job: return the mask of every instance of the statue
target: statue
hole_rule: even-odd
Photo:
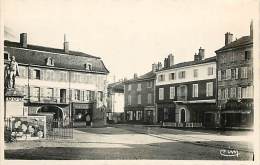
[[[5,89],[14,89],[15,87],[15,80],[16,76],[19,76],[19,71],[18,64],[15,60],[15,57],[13,56],[12,55],[10,63],[7,66],[6,64],[4,77],[5,79]]]

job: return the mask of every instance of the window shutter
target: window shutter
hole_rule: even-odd
[[[44,70],[40,70],[40,80],[44,80]]]
[[[238,79],[239,72],[239,68],[236,68],[235,75],[235,79]]]
[[[219,69],[218,74],[218,80],[221,81],[221,71]]]

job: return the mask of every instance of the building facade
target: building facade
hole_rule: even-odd
[[[124,107],[125,117],[126,122],[131,123],[140,123],[151,124],[155,123],[156,119],[155,104],[154,98],[155,100],[155,86],[154,88],[155,82],[155,65],[153,65],[153,70],[139,77],[135,74],[134,78],[130,80],[125,81],[124,84],[124,97],[125,103]]]
[[[192,61],[175,64],[172,61],[170,57],[166,58],[164,63],[164,67],[156,71],[156,99],[158,118],[157,122],[172,126],[179,127],[200,127],[206,125],[214,124],[217,119],[216,104],[216,57],[212,57],[204,59],[204,49],[199,48],[199,53],[194,55],[194,61]]]
[[[7,65],[11,56],[14,56],[19,65],[20,76],[16,77],[16,89],[24,93],[24,112],[29,115],[41,113],[52,113],[54,119],[72,119],[77,123],[86,123],[86,118],[90,121],[98,118],[99,111],[103,110],[105,104],[106,80],[108,72],[100,57],[97,57],[83,53],[69,50],[69,46],[67,41],[64,41],[64,49],[59,49],[27,44],[27,34],[23,32],[20,36],[20,42],[4,41],[4,53],[5,65]]]
[[[108,83],[107,94],[108,94],[107,99],[107,118],[108,122],[115,123],[123,122],[124,120],[124,86],[123,81],[119,81],[121,82],[117,82],[109,84]]]
[[[221,122],[222,126],[227,127],[248,127],[252,126],[253,122],[253,58],[253,29],[251,23],[250,30],[250,36],[244,36],[240,38],[233,41],[233,36],[230,32],[225,34],[225,45],[221,48],[216,51],[217,57],[217,75],[218,79],[217,83],[218,91],[218,107],[221,113]]]

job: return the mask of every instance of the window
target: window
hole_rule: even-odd
[[[32,93],[31,100],[34,101],[40,101],[40,88],[39,87],[36,87],[32,88]]]
[[[213,75],[214,70],[213,67],[208,67],[208,75]]]
[[[218,81],[221,81],[221,75],[222,77],[221,72],[221,71],[218,71]]]
[[[128,91],[131,91],[131,84],[129,84],[128,87]]]
[[[4,59],[6,60],[10,60],[10,56],[8,52],[4,52]]]
[[[127,111],[127,119],[129,120],[133,120],[133,111]]]
[[[223,88],[224,89],[219,89],[218,93],[219,91],[218,95],[220,96],[218,96],[220,99],[221,100],[225,99],[225,89]]]
[[[138,98],[138,104],[141,104],[141,95],[139,93]]]
[[[253,87],[252,86],[248,86],[246,87],[242,87],[242,98],[253,98]]]
[[[236,77],[236,69],[231,69],[231,79],[235,79]]]
[[[160,81],[164,81],[165,80],[165,76],[162,74],[160,75],[158,75],[158,79],[159,83]]]
[[[193,72],[194,78],[198,77],[198,69],[194,69]]]
[[[236,76],[235,74],[235,79],[238,79],[239,72],[239,68],[236,68],[236,74],[235,72]]]
[[[47,88],[46,91],[46,98],[52,100],[54,96],[54,89],[52,88]]]
[[[33,72],[33,79],[40,79],[40,70],[34,69]]]
[[[148,96],[147,101],[148,99],[147,103],[149,104],[152,104],[152,94],[150,93],[148,93],[147,98]]]
[[[210,82],[206,84],[206,96],[208,97],[213,96],[213,82]]]
[[[142,111],[138,110],[136,112],[136,120],[141,120],[142,118]]]
[[[90,99],[90,91],[86,90],[88,91],[84,91],[84,101],[89,101]]]
[[[193,84],[192,97],[198,97],[198,84]]]
[[[174,99],[175,95],[175,87],[170,87],[170,99]]]
[[[138,83],[137,86],[137,91],[141,91],[141,83]]]
[[[147,88],[152,88],[153,84],[153,82],[152,81],[148,81],[147,84]]]
[[[231,78],[231,69],[227,69],[226,72],[226,80],[230,80]]]
[[[178,77],[181,79],[184,79],[185,77],[185,71],[182,71],[178,73]]]
[[[101,102],[103,101],[103,92],[102,91],[98,91],[97,96],[97,100]]]
[[[84,63],[85,70],[90,71],[92,70],[92,64],[88,63],[86,63],[85,65]]]
[[[226,70],[222,70],[221,73],[221,80],[225,80],[226,78]]]
[[[164,88],[159,88],[159,100],[163,100],[164,98]]]
[[[241,87],[238,87],[237,90],[237,98],[240,99],[241,99],[242,95],[242,91]]]
[[[225,90],[224,98],[227,99],[229,98],[229,89],[227,87]]]
[[[232,98],[236,98],[236,87],[232,87],[230,93],[230,97]]]
[[[129,95],[128,98],[128,105],[131,105],[131,95]]]
[[[247,67],[241,67],[241,78],[247,78]]]
[[[80,90],[75,90],[75,92],[74,96],[75,100],[81,101],[80,100]]]
[[[169,76],[170,81],[171,80],[175,80],[176,78],[176,77],[175,73],[170,73]]]
[[[46,65],[50,66],[54,66],[54,59],[50,57],[48,57],[46,61]]]
[[[250,60],[251,58],[251,51],[245,51],[245,60]]]

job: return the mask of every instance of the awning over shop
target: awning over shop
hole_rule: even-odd
[[[221,113],[236,113],[249,114],[252,112],[248,110],[245,111],[241,110],[227,110],[225,111],[221,111]]]

